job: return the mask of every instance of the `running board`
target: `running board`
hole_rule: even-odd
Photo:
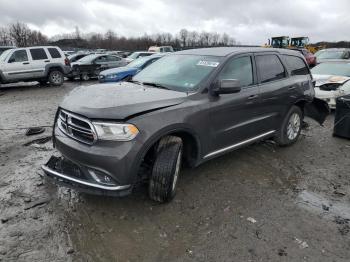
[[[204,156],[204,159],[220,154],[226,151],[228,151],[242,146],[261,139],[270,135],[276,132],[277,131],[273,130],[268,132],[267,132],[260,135],[243,141],[233,145],[226,147],[210,153]]]

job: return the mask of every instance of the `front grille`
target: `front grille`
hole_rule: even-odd
[[[93,144],[96,140],[96,135],[93,127],[90,121],[87,119],[76,115],[60,109],[57,121],[58,126],[60,130],[68,136],[76,140],[86,144]]]

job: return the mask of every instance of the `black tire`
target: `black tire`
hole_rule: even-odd
[[[303,113],[299,106],[292,106],[288,113],[287,113],[280,129],[275,139],[278,145],[283,146],[287,146],[292,144],[296,142],[297,141],[301,131],[302,127],[303,117]]]
[[[80,76],[80,80],[82,81],[86,81],[90,80],[90,76],[86,73],[82,73]]]
[[[152,171],[149,183],[149,196],[152,200],[163,203],[172,200],[176,193],[176,187],[181,167],[182,159],[182,142],[181,138],[173,136],[166,136],[160,140],[158,147],[155,161],[153,165]]]
[[[61,86],[64,82],[64,76],[62,72],[58,70],[51,70],[49,73],[48,78],[48,82],[49,80],[50,85],[55,86]]]

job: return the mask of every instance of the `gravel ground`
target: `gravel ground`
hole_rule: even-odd
[[[24,136],[26,126],[51,126],[57,106],[64,96],[80,83],[67,82],[61,87],[40,87],[36,85],[9,86],[0,88],[0,220],[0,261],[318,261],[350,261],[350,141],[332,137],[333,115],[329,117],[324,127],[320,127],[311,120],[307,119],[310,126],[303,132],[299,141],[291,147],[280,148],[270,141],[255,144],[210,161],[195,169],[185,169],[180,177],[178,194],[172,203],[161,205],[149,200],[144,189],[131,196],[121,199],[86,195],[64,188],[58,188],[47,180],[40,168],[54,152],[50,141],[42,144],[33,140],[51,136],[51,128],[46,128],[45,133],[30,137]]]

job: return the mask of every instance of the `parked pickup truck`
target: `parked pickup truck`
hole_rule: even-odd
[[[64,81],[64,75],[71,71],[69,61],[65,56],[59,47],[49,46],[37,46],[39,47],[15,48],[4,51],[0,56],[0,83],[10,83],[24,81],[38,81],[42,84],[50,83],[51,85],[58,86],[62,85]]]
[[[140,72],[129,82],[86,86],[73,90],[59,107],[54,122],[54,145],[61,154],[61,157],[53,157],[42,167],[46,174],[57,182],[86,192],[119,196],[129,194],[135,186],[143,182],[147,182],[150,199],[161,202],[171,201],[175,194],[178,180],[183,163],[193,168],[208,160],[260,140],[273,138],[281,146],[291,145],[296,142],[300,134],[304,116],[310,116],[322,124],[330,110],[324,101],[314,99],[314,91],[313,80],[308,67],[302,55],[294,51],[279,49],[253,48],[230,48],[193,49],[170,54],[155,62]]]

